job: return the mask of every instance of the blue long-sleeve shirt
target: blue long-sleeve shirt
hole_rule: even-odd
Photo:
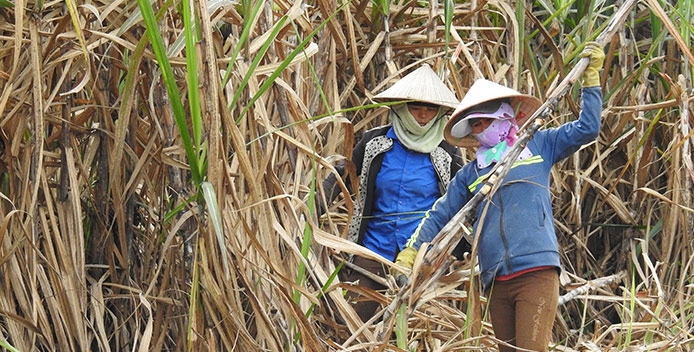
[[[483,286],[487,288],[495,277],[543,266],[561,267],[557,240],[553,223],[553,215],[549,187],[550,173],[553,165],[577,151],[581,146],[596,139],[600,129],[600,116],[602,108],[602,96],[600,87],[591,87],[582,89],[582,104],[579,119],[557,127],[538,131],[527,145],[534,156],[515,163],[502,182],[501,187],[494,193],[490,205],[486,199],[477,207],[477,219],[473,227],[474,234],[481,225],[478,256]],[[414,232],[407,245],[418,249],[422,243],[431,241],[448,222],[482,186],[493,165],[480,170],[473,161],[461,168],[451,182],[445,195],[438,199]]]
[[[385,134],[394,141],[392,149],[385,153],[376,181],[379,186],[375,188],[373,209],[363,239],[363,245],[387,259],[393,260],[395,256],[405,244],[420,222],[426,212],[441,195],[434,167],[428,154],[412,151],[404,147],[399,141],[392,128]]]

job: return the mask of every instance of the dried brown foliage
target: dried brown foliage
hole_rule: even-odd
[[[196,184],[192,181],[168,94],[135,1],[0,1],[0,215],[0,344],[21,351],[228,350],[251,351],[398,350],[379,324],[362,324],[342,297],[345,284],[330,280],[340,254],[364,251],[342,239],[352,204],[344,198],[319,220],[313,211],[311,185],[333,171],[334,162],[349,155],[354,139],[367,128],[385,122],[382,108],[364,109],[372,96],[424,61],[445,74],[448,84],[461,97],[475,79],[482,76],[544,98],[573,64],[582,44],[596,34],[612,10],[608,3],[583,14],[589,2],[578,0],[570,14],[554,17],[548,2],[481,1],[456,3],[448,37],[441,3],[392,2],[386,17],[375,9],[379,1],[359,1],[262,2],[255,17],[248,16],[250,3],[194,1],[201,30],[198,62],[186,63],[180,2],[154,1],[160,29],[186,109],[191,106],[185,72],[197,69],[207,164],[206,179],[214,187],[222,216],[224,244],[221,248]],[[691,4],[642,0],[611,45],[602,78],[605,101],[600,139],[556,167],[553,177],[556,222],[571,288],[592,279],[627,273],[609,285],[596,287],[561,306],[555,332],[558,349],[607,350],[645,349],[688,350],[694,342],[692,189],[691,76]],[[477,337],[467,331],[465,288],[453,285],[435,295],[410,318],[408,342],[421,350],[492,349],[495,343],[486,321]],[[577,89],[563,100],[551,125],[575,118],[579,97]],[[316,31],[312,43],[274,78],[273,73],[301,41]],[[239,57],[231,63],[229,57],[238,47]]]

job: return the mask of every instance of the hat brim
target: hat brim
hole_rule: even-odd
[[[455,106],[447,101],[438,101],[427,99],[416,99],[412,98],[408,99],[404,98],[394,98],[384,97],[380,97],[372,99],[378,103],[400,103],[404,104],[409,103],[423,103],[435,105],[441,108],[445,113],[450,114],[455,110]]]

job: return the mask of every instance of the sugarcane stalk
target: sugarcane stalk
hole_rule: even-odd
[[[545,101],[520,129],[519,138],[506,155],[492,169],[481,190],[468,201],[439,232],[432,241],[419,267],[427,267],[427,275],[412,275],[419,283],[409,279],[400,290],[386,310],[384,318],[388,319],[396,312],[401,302],[405,302],[412,297],[420,297],[414,291],[421,292],[427,289],[441,277],[452,261],[451,254],[463,235],[459,227],[472,221],[478,205],[487,197],[491,197],[501,184],[504,178],[524,148],[534,135],[544,124],[545,119],[553,113],[558,103],[581,76],[590,62],[590,57],[584,57],[579,60],[568,74],[552,92]],[[617,30],[621,26],[637,0],[627,0],[614,15],[607,26],[595,40],[603,47],[613,38]],[[418,300],[414,299],[408,312],[411,313],[416,308]],[[473,243],[473,255],[475,249]]]
[[[580,295],[585,294],[592,290],[612,284],[623,279],[625,275],[624,271],[605,277],[598,278],[593,280],[589,281],[583,285],[559,297],[558,304],[560,306],[565,304]]]
[[[351,269],[356,271],[370,279],[381,285],[385,287],[388,287],[388,281],[384,278],[369,271],[349,261],[344,261],[344,265]]]

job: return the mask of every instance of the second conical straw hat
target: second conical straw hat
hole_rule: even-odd
[[[474,107],[493,100],[502,99],[507,99],[516,113],[516,119],[518,126],[522,126],[527,119],[531,117],[542,104],[541,100],[533,96],[527,94],[523,94],[515,90],[491,81],[484,79],[477,79],[470,88],[460,103],[452,114],[444,129],[444,138],[451,144],[464,147],[475,147],[480,145],[475,138],[469,135],[470,128],[465,126],[459,126],[470,122],[464,118],[468,113],[474,111]],[[467,131],[462,134],[457,134],[456,131]]]
[[[374,100],[381,102],[392,101],[402,101],[407,100],[416,101],[434,104],[453,109],[458,105],[459,101],[451,90],[445,85],[428,64],[424,64],[398,81],[392,86],[384,91],[374,96]]]

